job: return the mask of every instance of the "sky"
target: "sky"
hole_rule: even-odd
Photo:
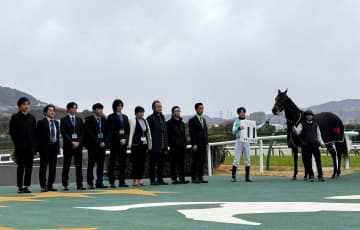
[[[107,113],[111,112],[112,99],[119,98],[124,101],[126,113],[132,114],[135,105],[143,105],[149,114],[152,100],[158,99],[162,101],[165,113],[169,113],[172,105],[180,105],[184,114],[193,114],[194,102],[203,102],[208,116],[219,116],[221,110],[224,118],[234,115],[237,107],[245,106],[249,112],[263,111],[270,112],[278,89],[288,89],[289,95],[301,108],[341,99],[360,99],[360,1],[320,0],[315,1],[303,0],[250,0],[246,1],[234,0],[165,0],[123,1],[67,0],[59,1],[31,0],[17,1],[1,1],[0,14],[0,85],[19,89],[33,95],[41,100],[64,107],[68,101],[77,101],[81,109],[90,109],[93,103],[102,102]]]

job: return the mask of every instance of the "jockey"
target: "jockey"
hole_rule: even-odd
[[[239,118],[235,120],[233,125],[232,132],[236,137],[235,151],[235,155],[232,168],[232,177],[231,181],[236,183],[236,174],[237,168],[240,162],[241,155],[244,154],[245,160],[245,181],[248,182],[252,182],[252,180],[250,180],[250,145],[248,142],[241,140],[241,130],[245,128],[241,123],[243,122],[241,121],[246,119],[246,110],[243,106],[237,109],[238,117]],[[269,124],[269,120],[266,121],[255,128],[259,129],[263,128]]]

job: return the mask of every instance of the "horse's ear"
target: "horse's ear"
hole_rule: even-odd
[[[278,94],[281,94],[281,90],[279,88],[278,90]]]
[[[287,88],[284,92],[284,94],[287,94],[288,89]]]

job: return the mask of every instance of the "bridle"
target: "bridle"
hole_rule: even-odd
[[[286,105],[286,103],[282,103],[284,104],[280,106],[278,102],[278,100],[276,100],[275,105],[275,106],[278,110],[277,112],[278,114],[276,115],[280,115],[280,111],[281,112],[285,109]],[[300,110],[298,113],[298,120],[297,118],[295,123],[294,123],[288,119],[286,118],[288,117],[284,116],[288,123],[293,124],[298,124],[300,121],[302,117],[302,114]]]

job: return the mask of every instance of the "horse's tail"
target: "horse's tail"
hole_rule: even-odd
[[[341,143],[341,148],[343,155],[347,157],[349,154],[347,142],[345,136],[343,140]]]

